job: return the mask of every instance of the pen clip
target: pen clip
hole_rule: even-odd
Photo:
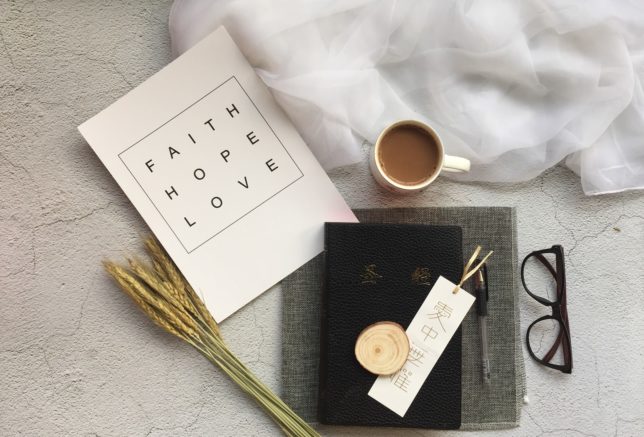
[[[476,274],[474,278],[475,282],[475,287],[477,290],[477,298],[483,298],[479,295],[484,293],[486,303],[489,299],[489,292],[487,270],[487,264],[483,264],[482,266]],[[476,263],[480,262],[476,259]],[[482,276],[482,281],[480,279]]]
[[[481,269],[484,281],[485,298],[487,302],[488,300],[489,302],[489,288],[488,283],[487,268],[487,264],[484,264]]]

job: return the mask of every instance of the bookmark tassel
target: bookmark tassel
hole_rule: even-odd
[[[477,246],[476,249],[465,266],[463,272],[463,274],[460,281],[453,290],[453,294],[458,293],[464,283],[484,265],[487,260],[493,253],[493,251],[490,251],[475,267],[471,268],[473,264],[478,257],[481,250],[481,246]]]

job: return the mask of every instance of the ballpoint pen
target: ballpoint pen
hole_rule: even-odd
[[[475,276],[475,292],[477,303],[477,311],[479,326],[481,349],[481,355],[482,375],[484,383],[490,383],[490,367],[488,353],[487,317],[487,302],[489,297],[487,279],[487,270],[485,264],[477,273]]]

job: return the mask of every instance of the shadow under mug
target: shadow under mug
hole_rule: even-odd
[[[452,172],[466,172],[470,170],[470,161],[465,158],[445,154],[443,143],[438,134],[429,126],[419,121],[413,120],[401,120],[390,125],[381,132],[375,144],[371,149],[370,156],[370,168],[374,177],[379,184],[392,192],[404,194],[416,192],[422,190],[428,186],[437,178],[441,171]],[[436,169],[424,180],[417,184],[410,185],[401,183],[394,180],[386,173],[379,158],[381,145],[383,138],[393,130],[400,127],[411,127],[420,129],[433,138],[435,144],[438,149],[438,161],[436,165]]]

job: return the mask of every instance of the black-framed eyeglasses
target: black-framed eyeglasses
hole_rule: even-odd
[[[534,321],[527,329],[526,340],[528,351],[533,359],[545,366],[570,374],[573,366],[570,330],[567,309],[566,280],[563,246],[555,245],[548,249],[534,251],[527,255],[523,261],[521,268],[521,276],[523,285],[528,294],[539,303],[552,309],[552,314],[541,317]],[[558,365],[552,362],[561,346],[563,363]],[[556,293],[548,289],[548,282],[553,280],[552,288],[556,288]],[[538,266],[541,270],[542,276],[535,275]],[[547,270],[545,281],[543,277],[543,266]]]

